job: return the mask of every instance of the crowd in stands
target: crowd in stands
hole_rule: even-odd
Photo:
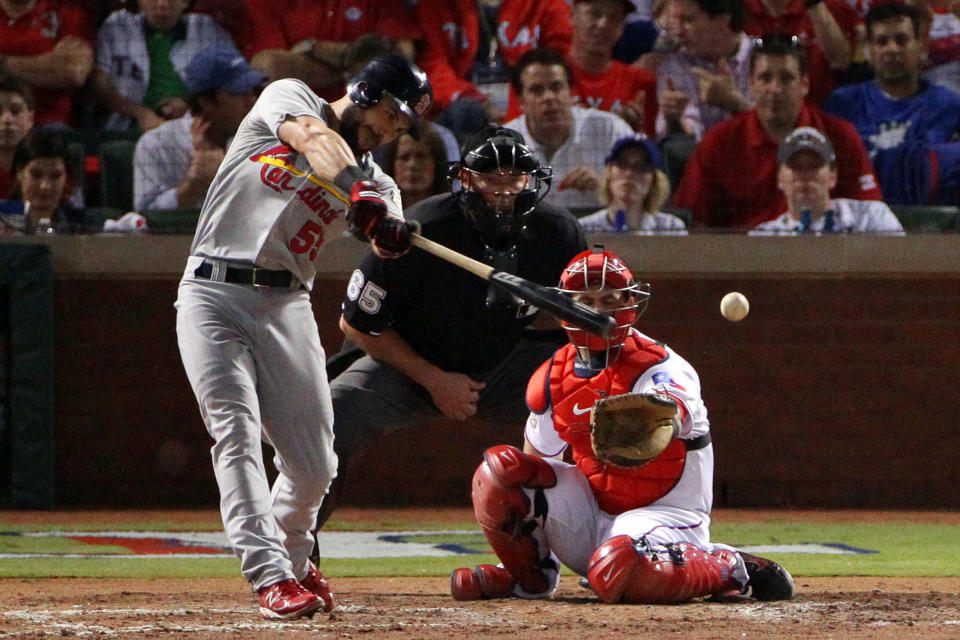
[[[97,220],[82,211],[108,207],[97,186],[113,168],[99,162],[101,145],[123,139],[129,146],[130,201],[118,212],[198,209],[237,127],[266,83],[284,76],[300,79],[323,98],[343,95],[346,80],[372,58],[393,51],[412,58],[428,73],[436,95],[429,128],[418,141],[407,135],[376,152],[377,161],[399,182],[405,207],[449,189],[448,166],[469,134],[492,121],[516,130],[554,178],[546,201],[571,209],[589,232],[686,233],[686,229],[750,233],[904,232],[895,215],[898,206],[960,206],[960,2],[945,0],[277,0],[0,0],[0,235],[97,230]]]

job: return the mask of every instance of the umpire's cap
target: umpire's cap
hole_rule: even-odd
[[[374,59],[348,80],[347,93],[351,100],[357,105],[363,108],[368,108],[378,104],[385,90],[395,100],[403,113],[409,117],[412,123],[411,134],[415,138],[419,138],[422,117],[430,110],[433,102],[433,91],[426,73],[405,57],[399,54],[388,54]]]

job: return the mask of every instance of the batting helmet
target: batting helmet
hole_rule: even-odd
[[[515,244],[530,214],[549,189],[552,172],[551,168],[542,168],[531,149],[527,147],[521,134],[511,129],[494,125],[488,125],[470,136],[464,145],[461,154],[461,160],[450,164],[451,184],[465,212],[488,246],[499,251],[507,249]],[[487,177],[514,178],[513,185],[487,188],[481,187]],[[455,185],[459,179],[459,191]]]
[[[632,326],[644,311],[650,295],[650,287],[648,283],[636,281],[630,270],[619,257],[597,245],[593,250],[584,251],[573,258],[560,276],[559,291],[575,298],[581,293],[600,293],[607,294],[597,304],[601,310],[615,319],[615,327],[606,339],[561,321],[571,343],[577,348],[579,359],[594,369],[603,369],[615,361],[620,353]]]
[[[433,101],[433,91],[426,73],[405,57],[399,54],[388,54],[374,59],[347,81],[347,94],[358,107],[369,108],[377,104],[383,97],[385,92],[394,99],[403,113],[409,117],[412,123],[411,136],[419,138],[421,119],[431,108]]]

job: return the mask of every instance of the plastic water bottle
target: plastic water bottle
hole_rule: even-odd
[[[614,231],[619,233],[626,232],[628,229],[626,221],[626,213],[622,208],[616,211],[614,223]]]

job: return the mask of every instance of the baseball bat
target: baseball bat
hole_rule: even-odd
[[[464,269],[521,299],[526,303],[532,305],[576,326],[603,337],[608,336],[615,323],[611,317],[573,300],[554,289],[537,284],[520,277],[504,272],[452,250],[417,233],[411,233],[412,245]]]

